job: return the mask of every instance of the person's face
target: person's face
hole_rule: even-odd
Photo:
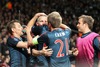
[[[85,23],[83,23],[83,19],[81,17],[78,21],[77,27],[79,32],[83,32],[85,28]]]
[[[13,23],[15,24],[15,28],[13,28],[13,32],[20,36],[23,35],[22,29],[23,31],[23,29],[20,23]]]
[[[43,16],[39,17],[39,21],[35,24],[38,26],[47,25],[47,17],[46,16]]]

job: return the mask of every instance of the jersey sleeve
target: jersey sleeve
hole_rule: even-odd
[[[94,40],[94,45],[99,51],[100,49],[100,36],[97,36]]]
[[[7,43],[8,46],[16,46],[17,45],[19,41],[16,39],[12,38],[8,38]]]
[[[47,35],[42,35],[42,36],[38,38],[38,43],[40,44],[44,44],[44,42],[47,46],[49,42],[49,39]]]

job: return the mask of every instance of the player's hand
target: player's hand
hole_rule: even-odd
[[[72,54],[75,56],[77,56],[79,52],[77,48],[73,48],[72,50]]]
[[[51,56],[53,52],[53,50],[51,48],[47,49],[49,47],[46,46],[45,48],[44,46],[42,50],[44,55],[47,56]]]
[[[37,18],[41,16],[46,15],[45,13],[37,13],[36,12],[35,17],[37,17]]]

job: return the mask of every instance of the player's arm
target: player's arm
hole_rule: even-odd
[[[40,55],[51,56],[51,55],[53,52],[54,51],[50,48],[49,48],[46,46],[45,48],[44,46],[42,50],[37,50],[33,49],[32,51],[33,55],[38,56]],[[32,43],[34,44],[43,45],[41,44],[46,43],[48,46],[49,41],[47,35],[43,35],[38,38],[33,38]]]
[[[100,67],[100,58],[98,62],[98,67]]]
[[[37,36],[33,38],[32,39],[32,43],[33,45],[46,43],[48,46],[49,40],[49,39],[47,35],[43,34],[42,36]]]
[[[47,49],[47,47],[43,47],[43,49],[41,50],[32,49],[32,55],[35,56],[45,55],[46,56],[51,56],[53,51],[51,50],[53,49]]]
[[[61,23],[60,28],[64,29],[68,29],[71,30],[67,25],[63,24],[62,25]]]
[[[19,41],[16,46],[16,47],[21,48],[26,48],[29,55],[30,54],[31,54],[28,42]]]
[[[27,34],[27,39],[29,44],[34,45],[40,44],[38,42],[39,35],[38,37],[38,35],[33,38],[32,37],[30,34]]]
[[[20,41],[16,38],[12,38],[10,36],[7,40],[7,44],[10,46],[22,48],[28,48],[28,43],[26,42]]]
[[[45,13],[36,13],[34,17],[31,19],[27,25],[28,27],[32,27],[35,23],[35,22],[39,16],[46,15]]]
[[[26,31],[28,44],[32,45],[36,45],[37,43],[36,44],[37,41],[38,36],[37,38],[37,36],[33,38],[32,37],[30,31],[31,31],[31,27],[26,27]],[[34,44],[33,42],[34,40]]]
[[[77,48],[73,48],[72,50],[69,50],[69,55],[72,55],[77,56],[79,52]]]
[[[42,36],[39,37],[39,38],[36,38],[37,40],[35,40],[33,39],[32,41],[33,41],[33,44],[37,44],[38,43],[38,45],[42,45],[44,42],[48,46],[49,43],[49,39],[47,35],[43,34]],[[50,48],[47,49],[47,47],[43,47],[43,49],[39,51],[35,52],[36,50],[32,51],[35,52],[35,55],[45,55],[45,56],[51,56],[52,53],[53,53],[53,50]],[[36,54],[37,53],[37,54]]]
[[[19,41],[16,46],[16,47],[23,48],[28,48],[28,43],[27,42]]]
[[[37,18],[42,15],[46,15],[43,13],[36,13],[38,14],[34,14],[36,15],[31,19],[27,25],[26,30],[28,43],[31,44],[32,44],[32,41],[33,39],[30,32],[31,32],[31,29],[33,25],[34,25]],[[35,40],[37,39],[35,38],[34,38]],[[33,45],[35,45],[34,43]]]
[[[99,51],[100,49],[100,36],[97,36],[94,40],[94,45]]]
[[[94,40],[94,45],[96,48],[96,49],[100,50],[100,36],[97,36]],[[98,59],[99,59],[98,63],[98,67],[100,67],[100,52],[98,52]]]

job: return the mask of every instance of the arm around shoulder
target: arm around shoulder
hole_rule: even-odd
[[[27,42],[19,41],[17,45],[16,46],[16,47],[23,48],[28,48],[28,43]]]
[[[60,28],[64,29],[68,29],[71,30],[67,25],[63,24],[62,25],[61,23]]]

